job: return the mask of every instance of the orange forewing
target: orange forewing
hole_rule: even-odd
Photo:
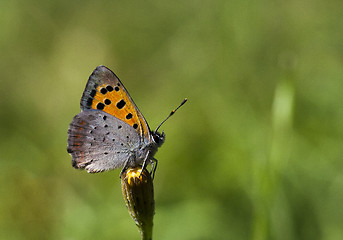
[[[130,97],[127,94],[125,90],[121,86],[119,82],[116,86],[112,86],[108,84],[103,84],[98,86],[92,103],[91,108],[101,110],[108,113],[112,115],[133,127],[141,135],[145,134],[149,132],[144,123],[144,119],[141,119],[140,114],[138,114],[134,104]]]

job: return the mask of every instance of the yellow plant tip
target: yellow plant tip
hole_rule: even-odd
[[[139,229],[142,239],[151,239],[152,233],[154,210],[155,205],[154,201],[153,182],[149,172],[145,169],[142,170],[140,166],[135,168],[128,168],[121,176],[121,182],[123,195],[130,215],[135,222]]]
[[[127,181],[129,185],[135,184],[136,181],[146,182],[147,180],[147,176],[145,176],[146,172],[144,170],[142,174],[141,175],[142,169],[140,168],[129,168],[126,173],[126,175]]]

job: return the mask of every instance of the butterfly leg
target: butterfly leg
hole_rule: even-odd
[[[143,162],[142,169],[142,170],[139,177],[141,177],[143,171],[146,167],[148,158],[150,153],[150,151],[148,151],[145,158]]]
[[[125,161],[124,166],[121,171],[120,174],[119,178],[120,177],[121,179],[122,173],[123,175],[126,170],[127,170],[128,166],[127,167],[130,158],[129,158]]]
[[[154,178],[157,167],[158,162],[157,159],[153,158],[152,160],[151,158],[152,165],[151,172],[150,173],[152,177],[153,180]]]

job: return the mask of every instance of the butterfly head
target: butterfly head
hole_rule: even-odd
[[[159,147],[164,143],[165,139],[165,134],[163,130],[162,134],[156,131],[153,132],[151,132],[152,136],[154,141],[157,145]]]

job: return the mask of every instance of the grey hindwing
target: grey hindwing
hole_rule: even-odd
[[[136,130],[124,122],[105,112],[96,110],[88,110],[80,113],[73,118],[68,130],[68,151],[72,156],[72,167],[84,169],[91,173],[100,172],[117,168],[123,167],[128,158],[136,158],[131,154],[139,148],[141,140]]]

